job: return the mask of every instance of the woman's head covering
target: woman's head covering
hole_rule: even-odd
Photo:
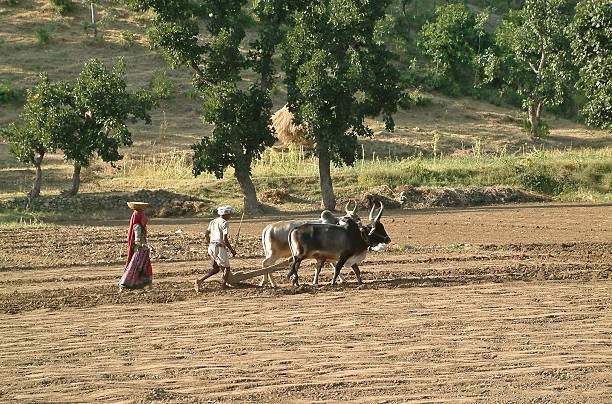
[[[229,206],[222,206],[217,209],[218,215],[221,216],[227,214],[231,214],[233,211],[232,207],[228,205]]]
[[[134,251],[134,227],[136,224],[140,224],[143,232],[146,236],[146,225],[149,219],[145,216],[144,211],[134,210],[132,214],[128,231],[128,235],[127,239],[128,243],[128,253],[127,257],[126,268],[128,266]]]

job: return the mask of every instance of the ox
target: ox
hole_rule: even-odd
[[[289,246],[294,260],[287,276],[288,280],[293,276],[293,285],[299,286],[297,270],[304,259],[315,258],[318,263],[317,272],[326,260],[336,261],[334,274],[331,284],[335,285],[341,269],[345,264],[352,267],[360,285],[362,281],[358,265],[365,259],[369,247],[373,247],[382,243],[388,244],[391,240],[380,221],[384,208],[382,202],[377,216],[373,219],[374,205],[370,212],[369,219],[370,223],[366,226],[361,227],[353,219],[348,219],[344,225],[336,225],[308,223],[294,228],[289,234]]]
[[[342,218],[337,218],[328,210],[324,210],[321,214],[321,220],[281,221],[270,224],[265,227],[262,232],[262,243],[265,255],[265,259],[261,262],[263,268],[274,265],[279,259],[292,257],[288,242],[288,236],[291,230],[299,226],[310,223],[316,223],[337,224],[341,223],[348,217],[353,217],[356,221],[361,222],[356,213],[358,206],[356,201],[349,200],[345,208],[346,216]],[[267,279],[272,287],[277,287],[271,275],[272,274],[264,274],[259,286],[263,286]],[[320,270],[323,263],[316,268],[313,284],[317,284]],[[351,211],[350,207],[352,202],[354,202],[354,207]],[[341,282],[345,282],[344,277],[340,277]]]

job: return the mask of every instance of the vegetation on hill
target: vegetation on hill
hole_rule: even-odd
[[[273,139],[268,131],[272,109],[288,103],[298,122],[319,130],[304,132],[314,140],[314,156],[318,154],[336,128],[340,136],[332,154],[345,157],[335,160],[336,164],[385,161],[382,166],[392,170],[397,159],[422,158],[440,162],[451,154],[529,156],[531,150],[607,147],[611,142],[610,133],[588,128],[579,122],[607,129],[611,127],[609,66],[612,10],[604,0],[585,0],[430,2],[421,0],[376,2],[377,17],[357,12],[362,2],[313,2],[270,0],[191,3],[181,0],[163,3],[145,0],[131,0],[127,3],[140,9],[136,12],[115,0],[95,2],[97,18],[93,27],[90,3],[33,0],[3,1],[0,8],[0,127],[7,128],[12,121],[20,128],[27,121],[19,121],[28,89],[35,87],[39,73],[46,71],[51,83],[73,82],[84,62],[94,57],[110,66],[119,55],[125,59],[125,82],[129,91],[144,87],[158,96],[158,108],[150,112],[154,130],[139,122],[126,124],[138,149],[119,148],[114,156],[128,156],[118,167],[139,160],[139,155],[164,156],[172,149],[195,151],[186,155],[190,194],[202,193],[196,188],[220,189],[212,176],[193,180],[192,174],[212,173],[217,179],[230,174],[236,179],[217,184],[233,184],[219,193],[218,200],[230,199],[254,212],[259,208],[255,193],[272,184],[258,176],[259,157],[270,158]],[[97,162],[83,172],[82,191],[136,187],[146,179],[127,180],[123,172]],[[0,183],[7,184],[0,196],[6,198],[27,190],[30,173],[8,156],[8,144],[0,144]],[[56,193],[71,174],[62,159],[76,160],[67,154],[55,154],[50,147],[46,152],[42,193]],[[357,175],[351,168],[330,167],[328,186],[333,178],[339,196],[344,198],[345,175]],[[605,200],[609,164],[600,164],[593,187]],[[303,181],[309,204],[324,196],[314,183]],[[364,116],[381,112],[393,119],[395,130]],[[306,41],[308,30],[320,29],[329,44]],[[564,199],[583,199],[585,194],[548,191]],[[115,176],[112,187],[88,182]],[[159,49],[176,69],[172,70],[149,46]],[[519,180],[493,176],[503,183],[522,186]],[[319,165],[306,150],[301,161]],[[103,122],[91,132],[104,133],[109,127]],[[82,163],[73,166],[86,167],[93,155],[90,151]],[[274,174],[289,177],[298,167]],[[396,102],[403,110],[395,113]],[[609,152],[597,158],[609,159]],[[335,19],[320,19],[331,14]]]

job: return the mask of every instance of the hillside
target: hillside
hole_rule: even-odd
[[[184,150],[188,154],[190,146],[211,131],[211,126],[202,123],[199,102],[191,90],[191,71],[186,69],[170,70],[162,57],[149,51],[145,32],[151,17],[146,14],[138,15],[112,1],[102,1],[98,6],[99,38],[94,40],[90,29],[85,29],[90,19],[90,10],[85,3],[75,3],[75,10],[64,16],[58,15],[46,0],[20,0],[19,4],[10,6],[2,3],[0,10],[0,79],[20,92],[36,84],[38,72],[47,71],[52,80],[74,79],[87,58],[97,57],[110,67],[119,55],[126,60],[126,79],[129,86],[150,88],[155,73],[167,71],[167,78],[175,84],[175,93],[152,112],[153,122],[151,126],[140,123],[131,126],[135,142],[134,147],[123,151],[129,159]],[[444,156],[459,156],[524,153],[534,150],[558,150],[584,148],[600,148],[612,145],[612,136],[607,132],[591,129],[583,125],[545,113],[543,118],[551,125],[550,137],[533,142],[522,130],[523,112],[514,107],[504,105],[498,106],[468,98],[451,98],[435,94],[426,94],[432,99],[429,104],[397,113],[395,117],[396,129],[394,133],[384,133],[382,123],[374,120],[368,122],[376,134],[372,139],[361,139],[365,160],[415,156],[421,153],[425,156],[431,156],[434,137],[440,138],[436,148]],[[32,171],[12,159],[5,143],[0,142],[0,199],[26,192],[30,185]],[[44,162],[45,176],[42,193],[57,193],[70,178],[71,168],[59,154],[46,156]],[[0,128],[16,120],[22,104],[18,101],[0,104]],[[84,173],[82,190],[86,192],[106,190],[107,185],[92,183],[97,177],[90,172]],[[137,181],[113,181],[115,190],[135,190]],[[276,109],[285,103],[283,88],[273,94]],[[100,164],[98,168],[107,174],[113,170]],[[191,189],[201,186],[192,183]]]

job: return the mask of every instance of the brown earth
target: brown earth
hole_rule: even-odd
[[[383,220],[393,242],[388,251],[371,253],[361,269],[365,284],[359,287],[347,272],[348,284],[329,287],[330,268],[324,269],[321,286],[311,286],[313,265],[303,265],[299,272],[303,286],[294,289],[279,270],[277,289],[259,288],[255,278],[237,288],[220,291],[218,275],[206,283],[204,293],[196,296],[191,283],[209,267],[200,233],[206,227],[205,219],[153,219],[149,226],[149,240],[152,245],[156,293],[131,292],[118,296],[116,284],[122,270],[126,221],[0,230],[0,402],[213,402],[218,401],[347,402],[612,402],[612,322],[610,297],[612,266],[612,205],[538,204],[472,208],[386,212]],[[263,258],[258,235],[266,224],[279,218],[265,217],[243,221],[234,269],[256,269]],[[238,230],[239,217],[232,220],[231,235]]]

